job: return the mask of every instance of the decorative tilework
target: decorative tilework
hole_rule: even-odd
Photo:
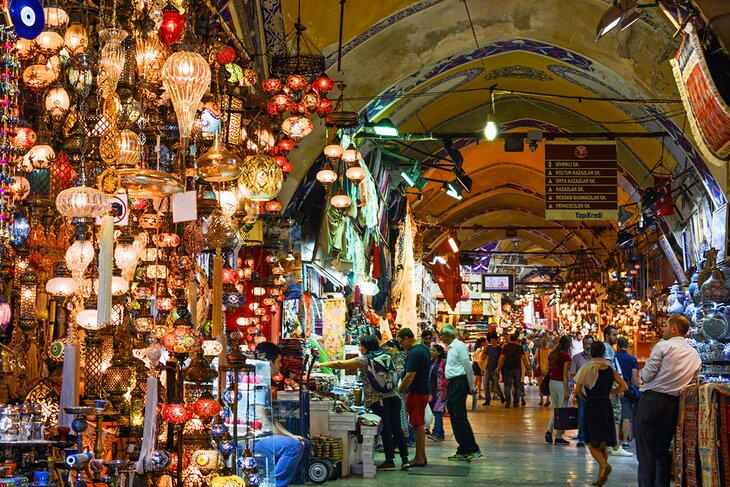
[[[489,80],[504,78],[529,79],[539,81],[548,81],[552,80],[552,77],[540,70],[535,69],[528,66],[518,65],[512,65],[490,71],[484,79]]]
[[[261,11],[262,21],[264,28],[265,38],[268,55],[281,54],[285,51],[285,35],[284,24],[280,0],[261,0]]]

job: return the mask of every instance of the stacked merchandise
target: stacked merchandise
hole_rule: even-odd
[[[302,339],[282,339],[279,344],[283,352],[281,370],[284,375],[288,377],[290,373],[298,376],[301,372],[303,365],[306,346],[306,342]]]
[[[343,444],[342,439],[324,435],[314,435],[311,440],[317,456],[321,457],[328,458],[334,461],[343,461]]]
[[[374,462],[374,453],[375,439],[378,433],[378,426],[368,425],[362,425],[361,423],[360,430],[362,437],[362,474],[363,478],[372,478],[375,476],[376,468]]]

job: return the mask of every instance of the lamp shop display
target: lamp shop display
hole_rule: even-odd
[[[257,485],[264,476],[251,455],[252,443],[238,453],[239,432],[231,418],[237,409],[237,398],[222,397],[241,377],[258,375],[241,354],[254,349],[278,315],[286,287],[285,266],[292,258],[291,242],[257,249],[246,259],[233,254],[236,246],[262,244],[251,236],[283,223],[277,196],[293,164],[287,156],[313,130],[315,117],[325,118],[336,106],[326,97],[336,84],[324,74],[324,57],[313,56],[305,66],[284,55],[268,79],[258,72],[240,40],[213,3],[188,0],[102,0],[98,2],[9,0],[0,31],[0,229],[2,284],[0,291],[0,370],[8,392],[0,394],[0,438],[20,463],[2,479],[32,479],[65,485],[130,485],[133,476],[144,485]],[[356,149],[328,147],[328,157],[354,182],[365,178]],[[338,209],[352,203],[341,189],[331,198]],[[331,170],[319,178],[334,183],[338,175]],[[267,384],[268,376],[245,381]]]

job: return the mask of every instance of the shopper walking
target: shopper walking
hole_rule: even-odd
[[[549,370],[549,357],[551,350],[548,346],[548,340],[547,336],[542,336],[539,341],[539,347],[536,353],[536,376],[543,377]],[[540,392],[540,398],[539,405],[550,406],[550,396],[544,396]],[[538,378],[538,382],[542,381]]]
[[[475,392],[474,378],[469,357],[469,353],[465,344],[456,338],[456,331],[452,325],[444,325],[441,329],[440,334],[441,340],[446,344],[448,349],[445,370],[445,376],[448,381],[447,394],[447,406],[453,431],[458,447],[455,454],[449,457],[449,460],[458,460],[473,461],[483,456],[475,440],[473,432],[467,416],[466,405],[467,396]]]
[[[572,345],[572,341],[569,335],[564,335],[560,337],[557,348],[549,355],[550,379],[550,394],[553,410],[552,410],[548,428],[545,434],[545,441],[552,444],[555,419],[555,408],[565,407],[569,392],[569,370],[571,358],[570,352]],[[563,438],[564,430],[556,430],[555,444],[566,445],[571,443]]]
[[[412,467],[424,467],[427,463],[425,444],[425,412],[431,396],[429,379],[431,364],[431,356],[429,347],[416,339],[411,328],[402,328],[398,333],[398,342],[408,353],[405,365],[405,374],[398,388],[399,395],[405,394],[405,402],[410,425],[414,428],[414,433],[416,453],[414,458],[409,462]]]
[[[627,385],[639,386],[638,367],[638,362],[637,358],[628,352],[629,340],[624,337],[619,337],[617,342],[618,348],[618,352],[616,352],[616,359],[620,366],[622,372],[622,376]],[[619,439],[622,447],[628,447],[632,437],[632,426],[635,414],[636,402],[629,397],[627,393],[620,395],[621,413],[621,422],[620,431],[621,435]]]
[[[434,425],[430,434],[427,433],[427,437],[435,441],[442,441],[446,438],[443,426],[443,413],[446,409],[447,393],[447,381],[445,376],[446,356],[446,351],[440,344],[436,344],[431,347],[431,355],[433,362],[430,372],[430,377],[431,397],[430,404],[434,419]]]
[[[590,347],[591,361],[581,367],[575,377],[575,386],[578,397],[585,401],[584,423],[583,428],[586,442],[591,453],[600,466],[597,479],[592,485],[600,486],[605,483],[612,469],[608,461],[608,447],[617,444],[617,439],[614,424],[613,411],[610,396],[624,392],[628,388],[623,379],[604,357],[605,353],[605,345],[599,341],[595,341]],[[614,383],[619,384],[614,389]]]
[[[655,345],[649,358],[639,374],[644,385],[641,389],[642,394],[639,400],[635,424],[636,430],[638,466],[638,487],[666,487],[670,486],[671,468],[670,444],[675,432],[679,407],[679,394],[682,388],[697,380],[701,362],[698,352],[688,344],[684,338],[689,329],[688,319],[681,315],[673,315],[666,322],[662,331],[663,340]]]
[[[503,405],[506,402],[500,385],[499,376],[497,369],[502,350],[502,347],[499,345],[497,333],[493,331],[488,335],[489,343],[485,349],[484,355],[486,355],[486,367],[484,383],[484,393],[485,401],[482,405],[490,405],[493,393],[495,393]]]
[[[521,343],[517,334],[515,332],[509,336],[509,342],[502,347],[502,351],[496,371],[498,374],[501,370],[503,380],[505,387],[505,408],[509,408],[511,403],[513,407],[519,407],[521,394],[520,384],[522,381],[523,367],[529,370],[529,363]]]
[[[587,335],[582,339],[583,351],[572,356],[569,372],[573,381],[580,368],[591,360],[590,350],[593,342],[593,338],[591,335]],[[579,394],[579,389],[574,386],[574,392],[578,406],[578,418],[579,430],[576,436],[570,438],[579,440],[575,447],[585,447],[585,440],[583,432],[583,418],[585,406],[585,400],[583,395]]]
[[[484,368],[481,362],[484,347],[486,343],[486,338],[480,337],[475,342],[474,347],[474,351],[471,353],[472,365],[474,376],[475,387],[478,393],[478,399],[482,399],[482,387],[481,387]]]
[[[401,470],[408,470],[410,466],[404,431],[401,427],[401,400],[396,391],[397,379],[397,374],[390,354],[379,347],[377,338],[373,335],[368,335],[360,338],[360,357],[348,360],[319,363],[319,367],[327,367],[333,369],[351,369],[356,368],[360,371],[364,388],[365,405],[381,418],[382,423],[381,436],[385,457],[385,461],[377,466],[377,471],[395,471],[395,447],[397,447],[401,457]]]
[[[610,325],[604,328],[604,344],[606,348],[606,353],[605,357],[617,372],[622,376],[622,369],[615,355],[614,345],[616,345],[618,340],[618,331],[616,327]],[[618,438],[620,429],[621,417],[621,398],[617,395],[611,395],[610,398],[613,406],[616,435]],[[632,453],[624,450],[618,442],[608,453],[613,456],[626,457],[632,456]]]

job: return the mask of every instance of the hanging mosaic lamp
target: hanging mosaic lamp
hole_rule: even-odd
[[[202,179],[208,182],[226,182],[236,179],[241,173],[243,166],[243,160],[239,157],[228,150],[220,141],[220,134],[216,133],[212,147],[208,151],[198,158],[196,162],[198,174]]]
[[[211,70],[205,59],[199,54],[186,51],[181,51],[173,54],[165,61],[162,70],[163,85],[170,98],[176,112],[180,135],[183,145],[187,147],[196,111],[203,96],[209,88],[211,79]]]
[[[114,28],[109,28],[99,31],[99,35],[100,41],[104,44],[100,54],[99,63],[99,73],[97,81],[102,98],[106,99],[109,95],[115,91],[121,75],[125,62],[125,52],[122,43],[130,33],[122,29]]]
[[[163,10],[162,21],[159,28],[159,37],[168,47],[178,40],[183,31],[185,24],[185,19],[174,6],[168,3]]]
[[[283,174],[280,168],[272,157],[264,154],[247,156],[244,161],[244,167],[238,179],[239,188],[246,198],[252,201],[268,201],[276,197],[281,189],[283,181]]]

